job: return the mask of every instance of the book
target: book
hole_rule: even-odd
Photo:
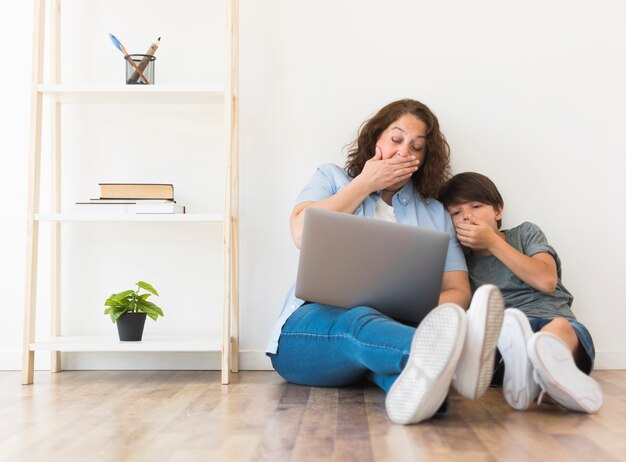
[[[134,207],[134,213],[139,214],[185,214],[185,206],[177,204],[172,202],[166,203],[145,202],[137,202]]]
[[[77,209],[82,213],[99,215],[104,214],[183,214],[187,211],[185,206],[177,204],[173,201],[169,200],[135,200],[131,201],[125,200],[101,200],[97,199],[83,202],[76,202]]]
[[[167,199],[174,200],[174,188],[172,184],[157,184],[135,183],[99,183],[100,191],[100,199]]]
[[[87,201],[80,202],[76,202],[76,204],[105,204],[128,203],[176,203],[176,201],[172,199],[143,199],[139,198],[127,199],[106,199],[92,198]]]
[[[134,214],[134,209],[136,202],[127,201],[109,202],[100,202],[91,201],[87,202],[76,202],[76,209],[87,215],[101,215]]]

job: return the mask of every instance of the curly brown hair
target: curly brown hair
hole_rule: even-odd
[[[410,177],[416,190],[423,198],[437,197],[441,188],[450,176],[450,149],[444,135],[440,131],[438,119],[427,106],[418,101],[410,99],[402,99],[391,103],[382,108],[371,118],[361,125],[357,139],[349,146],[348,155],[345,167],[349,175],[353,178],[360,174],[366,162],[374,156],[376,144],[383,131],[405,114],[412,114],[426,125],[425,157],[417,172]]]

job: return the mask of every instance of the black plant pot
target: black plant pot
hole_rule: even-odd
[[[116,322],[120,341],[141,341],[146,318],[146,313],[139,313],[127,312],[120,316]]]

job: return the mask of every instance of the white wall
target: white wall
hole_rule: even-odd
[[[241,0],[241,25],[241,341],[244,367],[267,367],[261,351],[296,269],[297,253],[289,239],[288,218],[295,196],[320,162],[344,163],[343,146],[352,141],[360,124],[384,104],[404,96],[420,99],[435,111],[452,147],[454,171],[477,170],[489,175],[499,186],[506,202],[505,227],[527,220],[538,223],[559,252],[564,265],[564,283],[575,296],[574,311],[594,335],[600,368],[626,368],[626,320],[621,293],[626,246],[620,231],[626,228],[626,219],[620,208],[624,196],[626,101],[626,31],[626,4],[620,1],[536,0],[515,3],[490,0],[425,2]],[[17,3],[12,18],[2,17],[1,31],[11,37],[11,47],[3,40],[4,69],[0,81],[9,91],[1,108],[2,197],[7,198],[2,244],[2,294],[10,303],[0,327],[0,368],[19,367],[23,295],[24,217],[29,88],[31,6]],[[86,72],[66,63],[66,76],[96,82],[116,82],[118,59],[104,32],[118,32],[129,48],[144,47],[157,33],[164,36],[157,60],[157,79],[162,83],[180,82],[175,57],[190,52],[187,43],[204,39],[219,44],[217,13],[222,3],[206,7],[210,21],[187,14],[187,7],[203,5],[200,0],[188,0],[173,10],[166,1],[156,2],[154,10],[163,7],[167,12],[137,25],[123,22],[103,1],[85,3],[66,0],[89,25],[76,30],[101,60],[90,62]],[[115,227],[71,232],[73,248],[64,279],[78,282],[84,303],[70,302],[75,317],[68,329],[103,332],[113,328],[100,313],[98,296],[136,276],[157,281],[169,305],[178,307],[182,275],[162,269],[121,270],[95,250],[83,257],[94,238],[113,248],[121,231]],[[71,186],[77,192],[96,182],[106,163],[87,164],[85,159],[98,158],[132,142],[135,129],[93,142],[66,127],[66,136],[78,145],[70,169],[91,171],[89,179]],[[186,302],[207,294],[203,283],[217,272],[203,265],[190,267],[204,272],[186,288],[185,311],[172,308],[170,317],[148,327],[170,331],[214,319]],[[212,203],[202,198],[210,192],[202,174],[174,167],[171,174],[185,200],[207,210]],[[178,155],[197,157],[204,142],[219,144],[202,125],[188,127],[195,114],[186,114],[173,126],[187,141]],[[163,228],[152,238],[163,252],[161,259],[182,267],[201,242],[201,236],[187,230],[183,254],[166,244],[173,231]],[[121,356],[75,360],[76,368],[96,363],[106,367],[142,367],[142,359]],[[113,117],[103,108],[67,116],[91,133],[90,125]],[[163,136],[153,147],[156,159],[167,159],[176,141]],[[142,255],[151,255],[139,228],[130,236]],[[104,266],[95,278],[86,277],[82,269],[94,261]],[[152,357],[151,367],[168,367],[173,361],[167,355]],[[159,119],[148,112],[146,127],[134,127],[153,134]],[[199,61],[199,77],[211,79],[215,68]],[[139,167],[128,160],[129,171]],[[199,34],[192,29],[199,24],[203,26]],[[65,292],[76,289],[65,282]]]

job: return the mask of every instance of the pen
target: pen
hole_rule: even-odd
[[[158,48],[161,37],[160,36],[157,40],[152,43],[150,47],[146,52],[144,56],[140,62],[138,66],[140,71],[144,71],[149,62],[151,58],[155,53]],[[139,77],[139,72],[135,71],[128,80],[127,83],[131,84],[137,81]]]
[[[143,74],[143,73],[134,61],[129,55],[124,47],[121,43],[113,34],[109,33],[111,39],[114,44],[125,56],[128,61],[136,70],[146,85],[151,83],[148,80]]]

